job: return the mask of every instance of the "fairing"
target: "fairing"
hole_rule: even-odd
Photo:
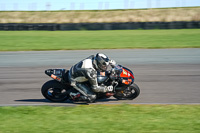
[[[121,83],[127,85],[129,85],[133,83],[134,81],[134,75],[132,71],[128,69],[129,68],[122,67],[122,71],[120,75],[121,79]]]
[[[61,82],[61,81],[67,74],[66,75],[66,70],[64,69],[47,69],[46,71],[45,69],[45,74],[46,74],[52,78],[60,82]]]

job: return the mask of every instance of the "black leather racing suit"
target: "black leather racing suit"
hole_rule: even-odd
[[[96,71],[94,64],[93,66],[93,61],[94,55],[91,55],[91,56],[83,60],[71,67],[70,71],[69,72],[69,78],[72,86],[81,93],[88,98],[90,99],[88,100],[95,100],[96,98],[96,96],[94,92],[106,92],[106,87],[104,86],[99,86],[97,82],[97,69]],[[89,81],[90,85],[91,83],[91,88],[83,83],[87,81]]]

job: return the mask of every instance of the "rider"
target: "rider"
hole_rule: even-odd
[[[92,55],[76,64],[73,66],[71,68],[69,72],[69,77],[71,84],[78,92],[79,93],[70,93],[70,95],[73,99],[74,98],[80,97],[80,93],[82,94],[81,98],[90,102],[94,102],[96,98],[96,96],[94,92],[104,92],[102,93],[110,92],[113,90],[113,86],[112,85],[108,86],[99,86],[97,82],[97,71],[101,72],[105,72],[110,64],[112,68],[113,67],[117,64],[116,63],[114,60],[110,60],[106,55],[101,53],[97,53],[96,55]],[[91,88],[84,84],[85,81],[89,81]]]

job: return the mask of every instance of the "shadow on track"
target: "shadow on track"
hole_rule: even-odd
[[[84,102],[75,102],[68,100],[67,100],[63,102],[52,102],[46,99],[22,99],[20,100],[14,100],[17,102],[27,102],[34,103],[32,102],[41,103],[61,103],[74,104],[87,105],[89,104],[83,101]],[[99,99],[95,101],[97,102],[95,103],[101,103],[113,101],[119,101],[116,99]]]
[[[17,102],[46,102],[50,103],[50,101],[46,99],[22,99],[20,100],[14,100]]]

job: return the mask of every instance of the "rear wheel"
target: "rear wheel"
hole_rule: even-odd
[[[47,99],[54,102],[62,102],[68,99],[68,96],[66,92],[66,86],[63,85],[57,81],[53,80],[49,81],[48,81],[42,86],[41,91],[43,96]]]
[[[138,86],[134,83],[133,84],[127,87],[124,91],[120,91],[115,94],[114,97],[119,100],[132,100],[139,96],[140,92],[140,90]]]

